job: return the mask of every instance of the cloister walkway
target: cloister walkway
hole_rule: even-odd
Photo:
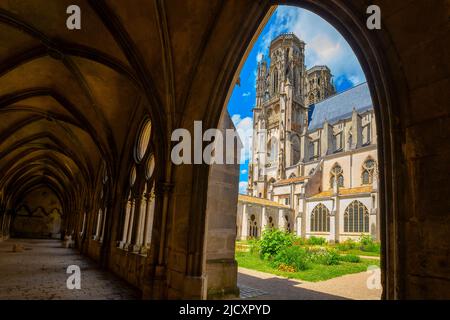
[[[55,240],[25,239],[10,239],[0,243],[0,300],[7,299],[65,299],[70,300],[74,299],[93,300],[113,300],[136,299],[140,298],[139,292],[118,277],[104,270],[100,269],[95,262],[81,255],[74,249],[62,248],[61,241]],[[79,265],[81,272],[81,289],[68,290],[66,283],[69,276],[66,272],[69,265]],[[14,244],[21,244],[24,248],[23,252],[13,252],[12,248]]]

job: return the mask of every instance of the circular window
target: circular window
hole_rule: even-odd
[[[134,165],[133,167],[130,174],[130,186],[133,186],[136,180],[136,169]]]
[[[137,142],[136,151],[136,157],[137,161],[141,161],[145,154],[148,148],[150,140],[152,127],[150,119],[146,119],[141,127],[140,134]]]
[[[153,174],[155,166],[155,162],[154,157],[152,154],[147,161],[146,172],[146,176],[147,180],[151,178]]]

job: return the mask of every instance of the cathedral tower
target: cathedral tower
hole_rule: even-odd
[[[253,141],[252,160],[249,166],[249,179],[248,192],[252,195],[262,197],[268,196],[270,182],[285,178],[285,169],[296,164],[300,161],[302,135],[306,135],[307,117],[307,108],[305,104],[306,90],[306,71],[304,62],[305,58],[305,43],[297,38],[293,33],[286,33],[279,36],[271,42],[269,51],[270,65],[263,59],[258,65],[256,84],[256,105],[253,111],[254,126],[253,131]]]

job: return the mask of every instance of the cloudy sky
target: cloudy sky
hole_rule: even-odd
[[[244,145],[240,176],[240,193],[245,193],[247,184],[247,172],[251,146],[252,124],[252,114],[251,110],[255,104],[255,80],[257,63],[263,56],[268,57],[268,48],[272,39],[281,33],[288,32],[293,32],[306,43],[305,52],[305,63],[307,68],[317,65],[325,65],[329,66],[334,77],[333,81],[338,92],[366,81],[362,70],[357,59],[349,45],[339,33],[331,25],[314,13],[299,8],[287,6],[280,6],[269,20],[251,51],[240,73],[240,85],[234,88],[228,106],[228,110]]]

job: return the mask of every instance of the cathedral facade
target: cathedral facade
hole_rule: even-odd
[[[377,162],[376,127],[372,102],[368,86],[364,83],[337,94],[332,83],[332,75],[328,66],[314,66],[307,70],[305,66],[305,44],[292,33],[280,35],[270,43],[270,64],[263,60],[258,64],[256,90],[256,105],[253,110],[253,131],[252,156],[249,166],[247,195],[239,195],[237,223],[239,239],[258,238],[265,228],[278,228],[292,232],[302,237],[319,236],[335,242],[358,238],[363,234],[370,234],[375,238],[379,237],[378,229]]]

